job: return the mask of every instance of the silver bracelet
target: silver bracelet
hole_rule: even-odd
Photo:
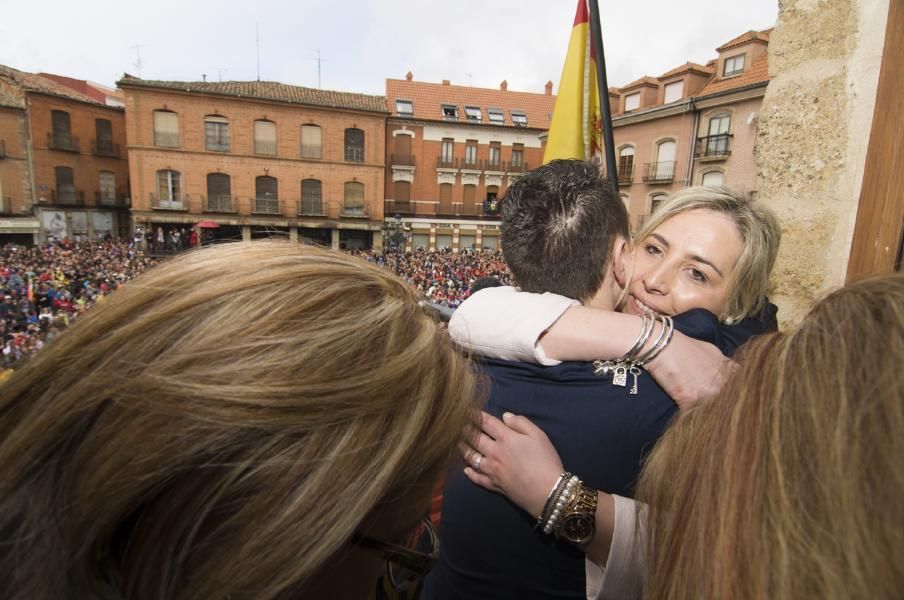
[[[625,363],[632,361],[633,357],[643,348],[651,334],[655,324],[655,317],[653,313],[649,312],[645,312],[642,316],[642,323],[640,335],[630,349],[623,355],[613,360],[597,360],[593,362],[594,373],[598,375],[607,375],[616,368],[620,366],[625,366]]]
[[[674,323],[671,317],[667,316],[662,316],[663,329],[653,348],[635,363],[637,367],[641,367],[655,359],[667,346],[670,342],[674,333]]]

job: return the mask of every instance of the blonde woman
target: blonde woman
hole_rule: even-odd
[[[649,505],[644,531],[635,539],[630,501],[617,501],[600,491],[596,536],[583,549],[605,568],[606,584],[589,597],[638,598],[646,581],[645,597],[672,600],[722,599],[898,599],[904,586],[904,503],[904,370],[904,274],[849,285],[822,300],[794,331],[754,339],[739,355],[740,365],[719,395],[682,413],[654,450],[643,471],[637,497]],[[505,493],[534,514],[562,466],[544,434],[524,418],[506,414],[505,424],[485,415],[481,445],[488,453],[475,482]],[[646,549],[647,572],[643,577],[643,553],[634,544],[639,540]]]
[[[35,600],[67,598],[189,599],[366,598],[388,557],[408,565],[430,562],[394,547],[427,511],[431,490],[456,445],[473,405],[474,381],[466,363],[420,307],[414,291],[388,271],[344,255],[288,243],[260,242],[223,245],[188,253],[145,274],[87,314],[0,387],[0,533],[0,587],[4,598]]]

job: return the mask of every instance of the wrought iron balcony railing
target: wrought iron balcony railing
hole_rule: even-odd
[[[254,198],[253,209],[253,213],[258,214],[273,215],[277,215],[281,214],[280,203],[277,198],[259,197]]]
[[[91,145],[92,154],[97,156],[114,157],[120,157],[120,145],[101,140],[92,140]]]
[[[203,204],[205,212],[234,213],[237,212],[237,204],[229,194],[211,194],[204,200]]]
[[[47,133],[47,144],[50,149],[74,152],[80,152],[80,142],[78,137],[67,133],[54,132],[56,133]]]
[[[647,163],[644,168],[643,181],[651,184],[670,183],[674,180],[674,176],[676,161],[663,161],[654,163]]]
[[[71,187],[61,186],[55,190],[51,190],[51,201],[53,204],[64,205],[84,205],[84,192]]]
[[[154,131],[154,145],[160,147],[179,147],[179,133],[158,132]]]
[[[709,158],[713,159],[726,158],[731,155],[731,143],[733,136],[732,134],[718,134],[697,138],[697,143],[695,151],[695,158]]]
[[[415,156],[410,154],[391,154],[391,165],[396,166],[415,166]]]

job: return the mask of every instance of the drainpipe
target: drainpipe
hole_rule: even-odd
[[[694,159],[698,135],[697,134],[699,123],[700,114],[696,107],[693,99],[691,99],[691,108],[694,114],[692,136],[689,153],[685,183],[685,187],[691,186],[693,179],[694,167],[695,163]]]

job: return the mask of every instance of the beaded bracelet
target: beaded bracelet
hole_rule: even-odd
[[[559,476],[547,496],[542,509],[538,517],[536,526],[539,527],[543,526],[544,522],[544,517],[549,509],[554,495],[559,486],[563,480],[568,478],[571,474],[567,472],[563,472]]]
[[[543,530],[545,534],[550,534],[555,527],[559,517],[565,505],[566,498],[570,498],[573,491],[580,481],[576,475],[572,475],[568,480],[561,493],[557,495],[556,499],[551,512],[544,526]]]

